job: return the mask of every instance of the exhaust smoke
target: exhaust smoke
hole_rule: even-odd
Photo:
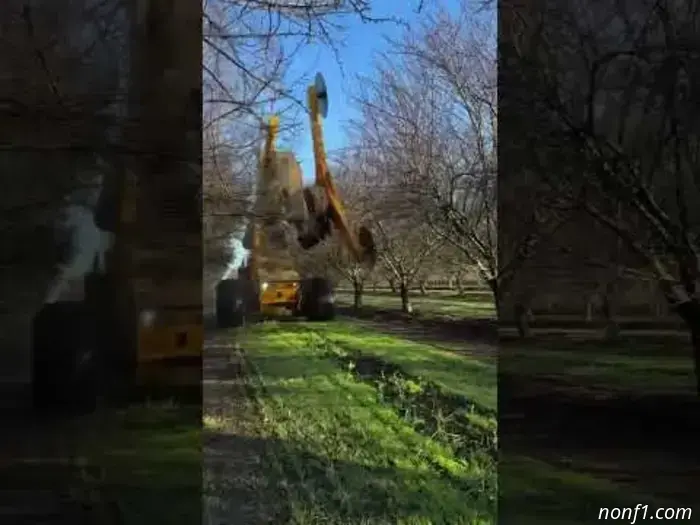
[[[113,244],[113,233],[99,229],[95,222],[95,209],[103,191],[104,177],[103,173],[97,173],[89,187],[80,187],[65,197],[65,204],[61,211],[59,222],[56,226],[57,238],[67,238],[68,252],[66,259],[60,263],[57,274],[49,288],[44,303],[49,304],[57,302],[63,299],[65,294],[70,291],[75,281],[82,281],[90,272],[106,273],[105,257],[107,252]]]
[[[238,277],[238,273],[240,269],[247,265],[250,254],[250,250],[244,246],[243,240],[250,223],[249,216],[252,214],[257,190],[257,181],[254,177],[250,193],[246,199],[247,203],[245,211],[237,226],[234,227],[227,240],[227,248],[230,254],[229,261],[219,281]]]

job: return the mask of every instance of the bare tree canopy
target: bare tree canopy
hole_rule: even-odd
[[[56,223],[67,195],[82,186],[91,186],[98,170],[96,154],[108,154],[125,148],[115,142],[114,132],[120,118],[118,107],[126,101],[124,76],[127,40],[126,11],[123,2],[70,1],[59,4],[10,1],[4,3],[0,30],[2,77],[0,81],[0,115],[2,119],[2,147],[0,151],[3,191],[0,197],[2,250],[0,275],[3,297],[0,306],[15,318],[24,316],[39,305],[56,264],[65,256],[63,247],[56,243]]]
[[[470,2],[461,2],[457,15],[443,9],[427,16],[418,27],[406,31],[401,39],[390,42],[390,50],[377,59],[374,77],[360,79],[363,87],[357,98],[361,108],[361,117],[355,126],[357,147],[364,151],[368,161],[385,182],[403,193],[407,205],[422,210],[421,219],[432,234],[455,247],[463,254],[465,263],[478,266],[484,279],[496,294],[500,283],[496,233],[497,118],[496,44],[493,11],[476,10]]]
[[[697,2],[661,2],[621,2],[602,4],[548,2],[527,9],[510,4],[504,27],[510,29],[503,54],[508,63],[504,97],[520,115],[521,142],[511,145],[510,151],[522,167],[536,174],[540,186],[548,191],[551,206],[568,213],[584,213],[623,244],[626,271],[639,278],[656,280],[669,301],[688,324],[694,340],[696,364],[700,367],[700,252],[697,245],[700,228],[700,215],[696,205],[700,197],[698,108],[694,94],[698,91],[700,42],[697,29]]]

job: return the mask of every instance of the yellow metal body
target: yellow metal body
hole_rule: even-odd
[[[200,362],[204,340],[204,331],[202,323],[194,322],[190,319],[183,318],[179,322],[173,321],[149,327],[140,327],[138,337],[138,361],[136,373],[136,381],[137,385],[177,387],[196,386],[201,383],[201,369]]]
[[[285,234],[282,224],[284,209],[291,196],[297,198],[296,206],[303,205],[301,194],[303,184],[301,168],[292,152],[276,150],[275,144],[279,126],[279,119],[275,116],[270,119],[267,128],[267,135],[260,161],[258,175],[258,192],[254,209],[254,219],[251,225],[251,234],[250,259],[246,270],[253,279],[260,284],[260,313],[272,315],[277,314],[283,309],[293,310],[298,303],[300,274],[289,239]]]
[[[282,282],[264,282],[261,286],[260,300],[262,313],[272,315],[281,313],[279,311],[289,310],[294,311],[298,305],[299,299],[299,281],[284,281]]]
[[[139,253],[143,253],[141,246],[143,236],[138,234],[145,219],[139,212],[141,199],[136,178],[132,172],[126,172],[120,194],[122,205],[120,209],[120,217],[115,234],[115,250],[119,250],[122,264],[117,266],[117,259],[111,259],[111,263],[108,267],[113,272],[119,272],[124,294],[132,297],[136,310],[126,314],[127,322],[136,324],[131,329],[136,330],[136,352],[138,365],[174,360],[184,361],[201,356],[204,337],[201,309],[196,303],[196,282],[191,286],[185,286],[176,280],[170,280],[164,285],[155,281],[152,276],[144,275],[139,266]],[[145,322],[143,312],[153,312],[153,318]]]
[[[307,98],[310,111],[311,126],[315,164],[315,185],[322,188],[328,200],[329,208],[333,211],[332,218],[335,227],[339,234],[344,245],[348,248],[357,261],[374,264],[374,245],[369,237],[365,243],[361,242],[370,234],[368,230],[360,230],[361,234],[360,238],[355,236],[349,225],[343,204],[333,181],[328,167],[323,135],[318,96],[313,85],[307,89]]]
[[[275,144],[279,129],[279,118],[273,115],[266,127],[267,134],[260,160],[258,174],[258,189],[250,235],[250,260],[245,270],[250,278],[260,283],[260,308],[263,313],[275,312],[281,308],[294,310],[299,303],[300,283],[300,271],[297,260],[291,249],[288,218],[294,221],[312,221],[319,215],[330,213],[331,220],[343,243],[359,262],[373,258],[373,246],[364,244],[353,234],[348,223],[343,205],[329,172],[322,132],[319,96],[314,86],[310,86],[307,93],[315,164],[315,187],[326,196],[327,209],[310,211],[304,195],[303,179],[300,165],[292,152],[276,150]]]
[[[193,274],[193,270],[182,266],[192,265],[197,270],[194,256],[168,257],[174,250],[168,249],[154,249],[150,246],[154,238],[167,242],[167,248],[178,243],[187,244],[186,234],[178,234],[176,227],[169,228],[166,218],[149,214],[149,201],[139,188],[135,176],[127,172],[120,191],[121,203],[120,216],[115,233],[115,244],[108,270],[116,276],[119,283],[118,300],[122,307],[121,322],[126,324],[122,329],[136,334],[134,343],[137,363],[137,381],[142,384],[195,385],[201,381],[201,360],[204,337],[201,302],[201,277]],[[164,275],[159,275],[148,263],[158,260],[158,268]],[[198,249],[198,240],[194,234],[192,240],[193,250]]]
[[[144,363],[175,358],[186,360],[188,358],[196,358],[201,355],[204,338],[204,331],[203,324],[189,311],[175,311],[167,314],[169,318],[163,319],[156,317],[154,323],[149,326],[140,326],[138,336],[138,353],[139,361]]]
[[[141,124],[128,129],[126,138],[154,153],[134,158],[118,176],[117,189],[118,214],[108,272],[115,282],[117,307],[117,330],[131,334],[129,340],[137,362],[137,379],[147,383],[156,379],[158,383],[198,385],[201,381],[201,359],[204,336],[201,283],[201,228],[189,219],[197,208],[186,199],[198,191],[193,169],[184,159],[196,157],[196,152],[201,151],[199,124],[192,116],[200,110],[196,95],[202,88],[196,80],[202,64],[196,46],[178,44],[182,37],[195,30],[201,17],[201,7],[171,0],[142,0],[135,11],[131,34],[135,48],[142,51],[132,56],[132,88],[130,106]],[[185,152],[182,160],[163,155],[163,151]],[[152,23],[153,16],[166,17],[157,31]]]

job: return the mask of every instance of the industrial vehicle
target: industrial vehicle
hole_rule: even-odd
[[[311,250],[335,231],[350,256],[362,264],[373,265],[376,257],[372,234],[366,226],[360,226],[355,230],[351,229],[341,198],[333,182],[327,161],[322,131],[322,119],[328,116],[328,93],[323,76],[319,73],[307,92],[315,166],[315,183],[304,188],[300,164],[292,152],[277,150],[275,144],[279,128],[279,118],[273,115],[266,127],[266,137],[259,164],[256,193],[252,213],[243,244],[249,251],[247,263],[239,270],[237,278],[220,280],[216,289],[216,314],[218,327],[240,326],[247,320],[284,310],[311,320],[331,320],[335,313],[332,284],[326,277],[307,274],[294,255],[295,249]]]
[[[203,334],[201,283],[201,215],[198,195],[202,181],[196,161],[201,155],[201,50],[196,46],[176,45],[188,31],[196,31],[202,10],[196,5],[188,7],[173,0],[143,0],[133,3],[129,29],[131,35],[128,72],[128,101],[123,110],[128,118],[114,119],[121,131],[115,140],[122,148],[117,153],[113,147],[95,151],[103,184],[94,208],[83,214],[90,223],[82,229],[112,240],[106,250],[90,251],[79,235],[74,235],[69,260],[65,261],[57,279],[64,279],[79,258],[97,262],[81,276],[70,275],[83,286],[78,298],[53,297],[38,311],[33,323],[32,390],[34,407],[44,411],[93,408],[100,399],[107,401],[128,399],[144,389],[152,393],[163,388],[170,393],[200,393]]]

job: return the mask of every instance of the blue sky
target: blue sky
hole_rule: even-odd
[[[332,49],[318,45],[305,47],[297,55],[290,73],[291,78],[309,76],[307,84],[312,82],[316,71],[320,71],[325,77],[329,94],[329,114],[324,123],[324,136],[328,152],[346,147],[345,135],[349,120],[357,117],[351,98],[356,89],[357,75],[370,75],[372,71],[372,62],[375,54],[387,49],[384,37],[396,38],[400,36],[403,30],[402,26],[390,22],[380,23],[364,23],[355,16],[352,20],[344,20],[343,25],[347,28],[343,41],[338,47],[340,62]],[[417,0],[379,0],[373,14],[376,18],[392,16],[403,20],[412,26],[426,11],[416,15]],[[303,135],[290,146],[295,152],[302,165],[305,179],[310,180],[314,175],[312,146],[310,132],[306,124]],[[458,5],[458,0],[443,0],[443,5],[450,9]],[[305,100],[305,93],[297,93],[300,99]],[[426,0],[424,4],[430,4],[432,0]]]

